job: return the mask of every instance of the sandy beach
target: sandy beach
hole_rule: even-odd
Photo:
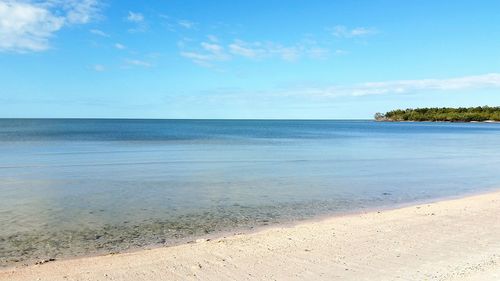
[[[301,223],[294,226],[273,228],[250,234],[245,234],[171,247],[129,253],[51,262],[39,265],[7,269],[0,272],[0,280],[210,280],[500,280],[500,192],[485,194],[427,204],[423,204],[391,210],[369,212]]]

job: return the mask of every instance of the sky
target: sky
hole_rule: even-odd
[[[500,106],[500,1],[430,0],[413,1],[385,0],[350,1],[286,0],[146,0],[142,1],[110,0],[0,0],[0,118],[168,118],[293,119],[369,119],[375,113],[400,108],[459,106]]]

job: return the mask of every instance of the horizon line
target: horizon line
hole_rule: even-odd
[[[43,120],[180,120],[178,121],[186,120],[201,121],[205,120],[222,121],[226,120],[229,121],[270,121],[366,121],[375,120],[372,118],[348,118],[344,119],[340,118],[332,118],[328,119],[324,118],[145,118],[123,117],[0,117],[0,120],[10,120],[14,119],[23,120],[36,120],[34,119]]]

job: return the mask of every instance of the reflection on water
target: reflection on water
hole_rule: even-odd
[[[479,191],[497,187],[500,182],[500,124],[400,123],[377,123],[366,121],[235,121],[113,120],[13,120],[3,119],[0,125],[0,266],[48,258],[115,252],[152,245],[171,244],[205,234],[276,223],[379,206],[383,206]]]

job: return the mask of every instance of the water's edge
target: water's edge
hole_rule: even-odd
[[[390,204],[373,207],[362,207],[337,213],[325,214],[318,215],[307,218],[262,224],[261,225],[245,226],[215,232],[202,235],[191,236],[169,241],[164,244],[152,244],[121,251],[113,252],[95,252],[82,255],[68,256],[60,258],[49,257],[37,260],[22,261],[14,263],[0,264],[0,270],[5,271],[17,268],[26,267],[49,262],[65,260],[72,260],[111,255],[133,253],[148,250],[172,247],[187,244],[196,243],[200,241],[216,240],[238,235],[246,235],[260,232],[271,229],[282,228],[291,228],[303,224],[314,223],[340,217],[356,216],[362,214],[395,210],[440,202],[460,199],[499,192],[500,187],[484,188],[479,191],[470,191],[460,194],[436,197],[394,204]]]

